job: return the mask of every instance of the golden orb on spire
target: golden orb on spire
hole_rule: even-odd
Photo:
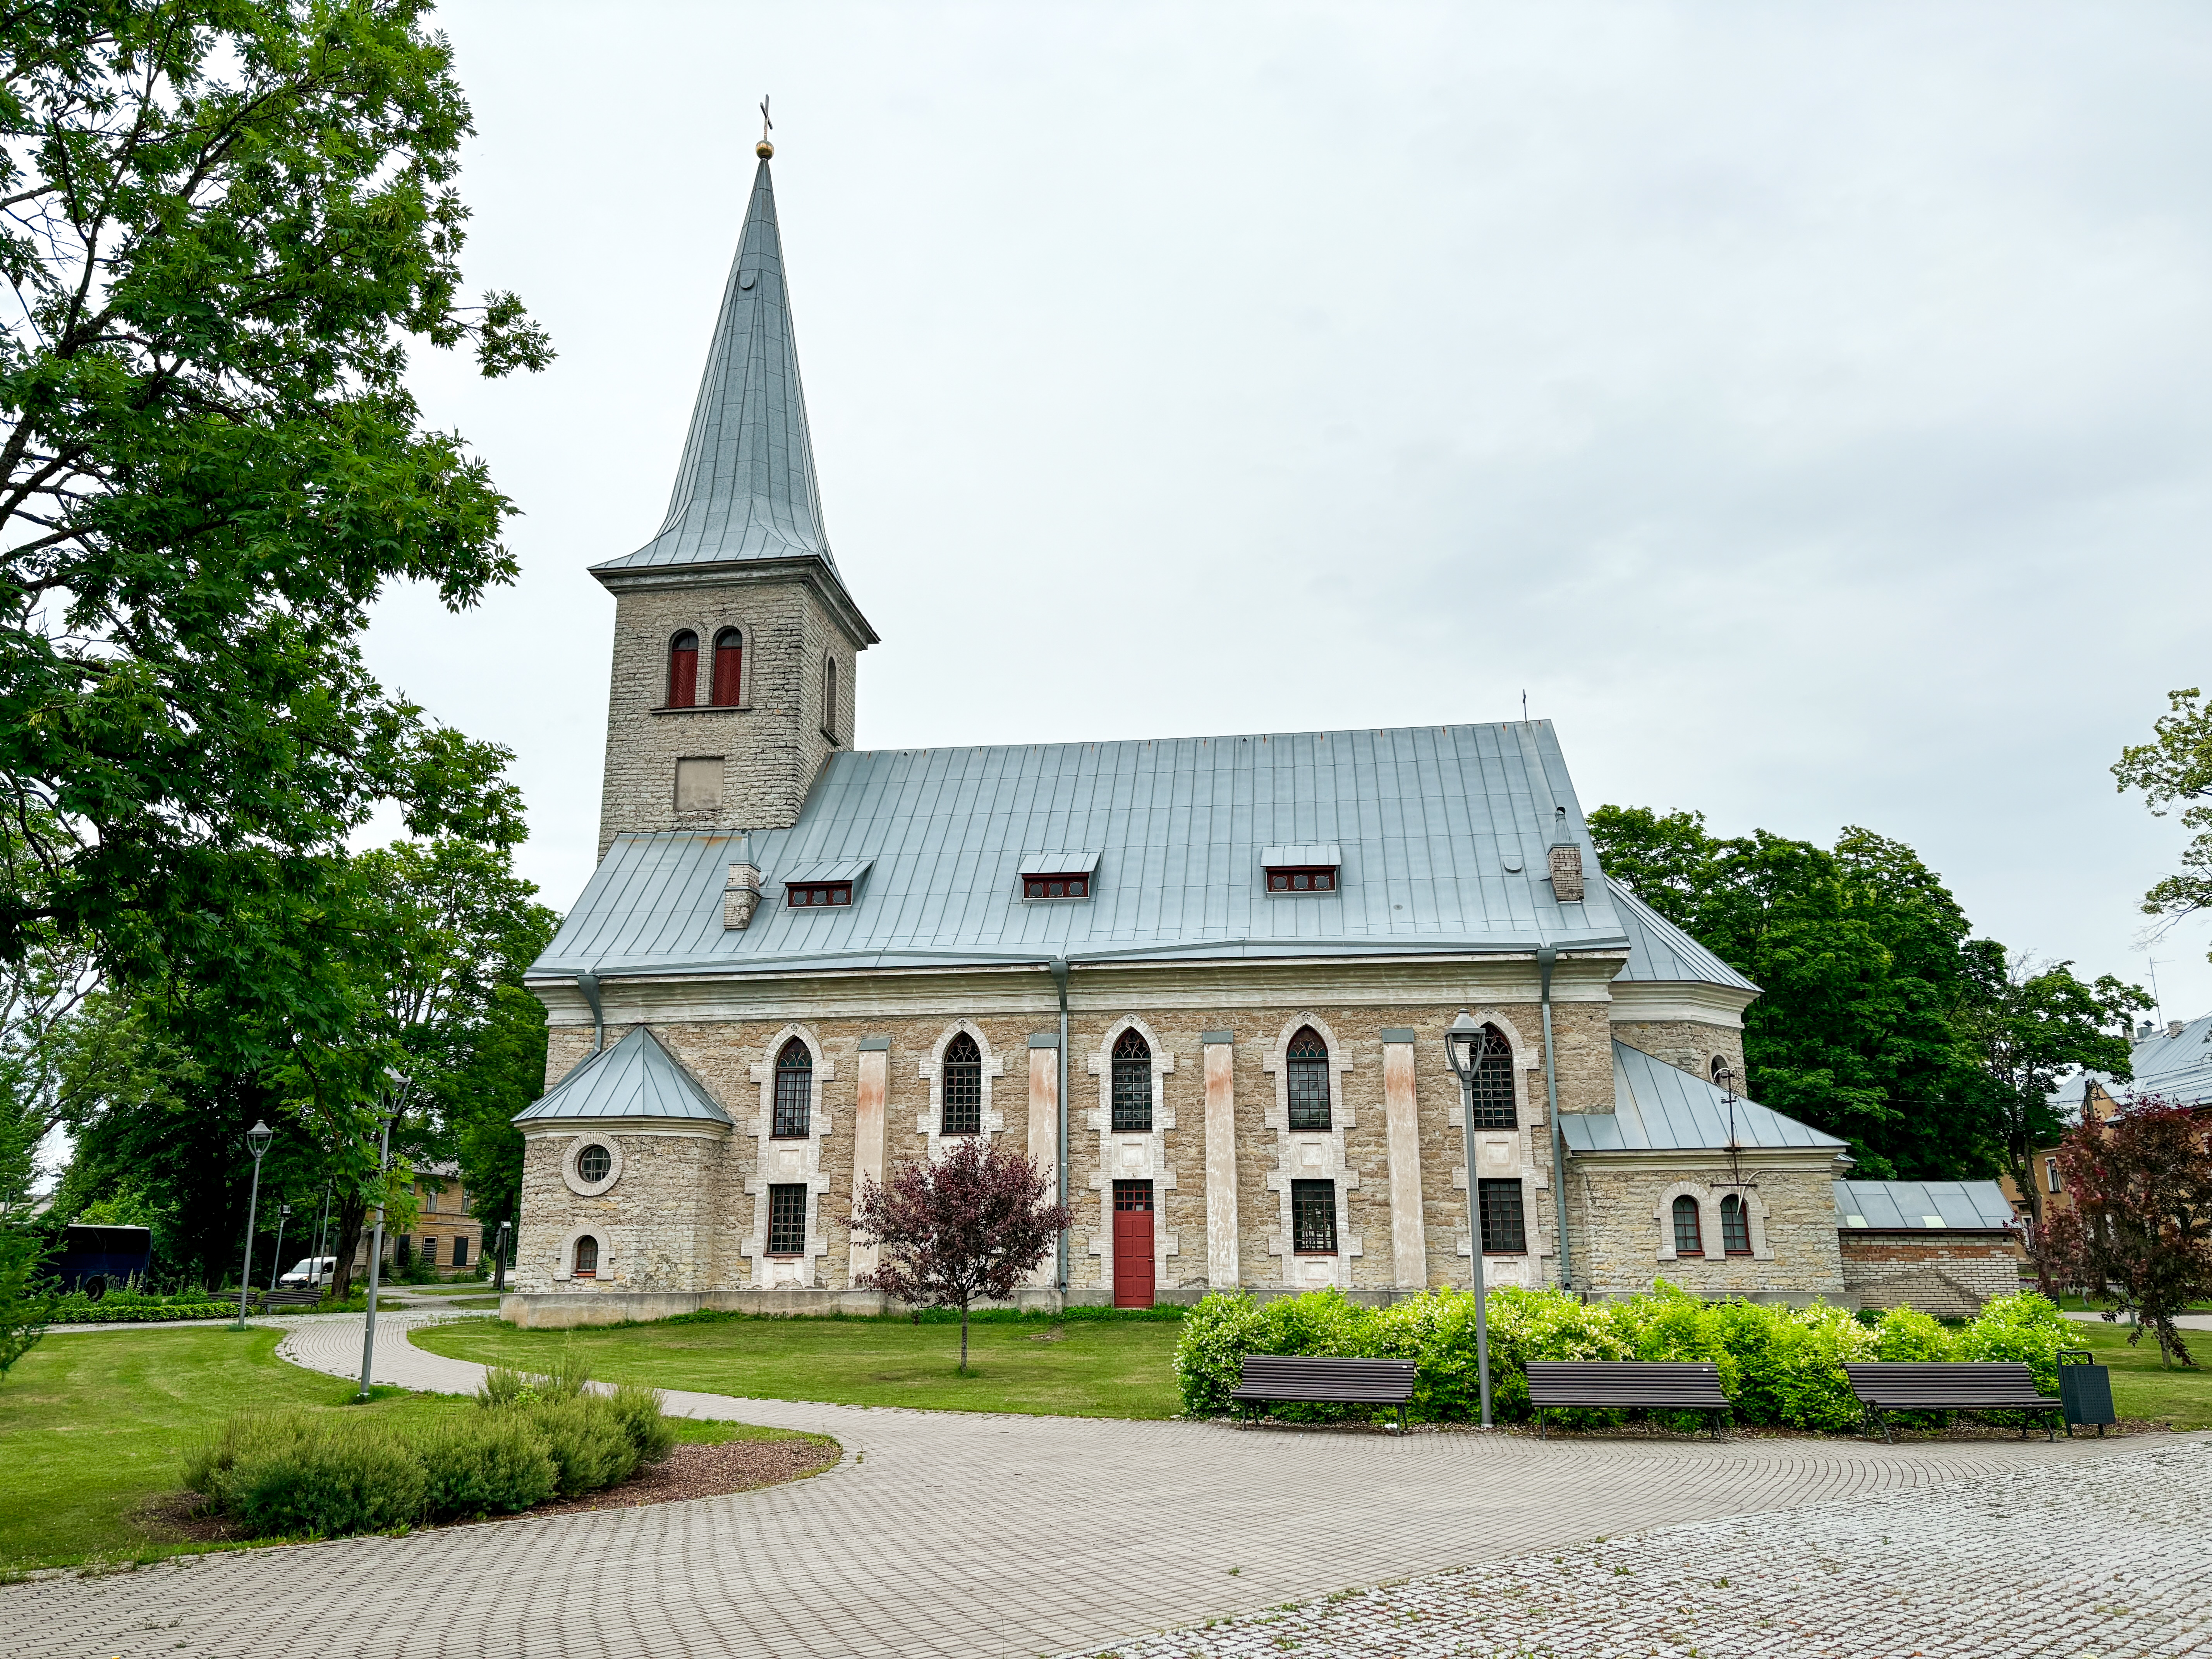
[[[774,146],[772,143],[764,138],[756,144],[756,155],[763,161],[772,158],[774,153]]]

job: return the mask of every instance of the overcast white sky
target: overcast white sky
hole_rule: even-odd
[[[778,197],[828,528],[848,585],[885,641],[861,659],[858,738],[864,747],[1326,728],[1516,718],[1521,701],[1558,724],[1582,800],[1701,808],[1722,834],[1759,827],[1825,842],[1854,822],[1910,842],[2007,945],[2143,980],[2153,956],[2169,1015],[2212,1009],[2204,925],[2142,950],[2136,896],[2176,859],[2183,835],[2115,792],[2106,768],[2182,685],[2211,684],[2212,9],[2197,4],[1449,4],[574,5],[452,3],[443,13],[480,130],[468,153],[471,281],[520,291],[562,354],[545,375],[487,385],[434,357],[416,377],[433,421],[464,431],[517,502],[521,582],[459,619],[410,592],[381,607],[371,661],[441,718],[514,748],[534,826],[523,867],[564,908],[590,873],[613,605],[585,567],[636,547],[659,526],[750,181],[760,94],[774,93]]]

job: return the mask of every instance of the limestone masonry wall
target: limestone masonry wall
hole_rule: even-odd
[[[1697,1294],[1838,1297],[1845,1288],[1837,1240],[1830,1162],[1808,1159],[1801,1168],[1764,1163],[1745,1165],[1746,1187],[1738,1189],[1725,1160],[1683,1153],[1670,1160],[1656,1158],[1600,1165],[1581,1159],[1572,1168],[1569,1193],[1574,1280],[1602,1295],[1619,1296],[1649,1290],[1659,1276]],[[1720,1198],[1740,1189],[1750,1203],[1753,1255],[1725,1255],[1719,1213]],[[1699,1202],[1703,1256],[1679,1257],[1674,1250],[1671,1209],[1674,1198],[1686,1193]]]
[[[1864,1309],[1909,1306],[1941,1317],[1972,1317],[1988,1299],[2016,1291],[2022,1255],[2018,1240],[2008,1235],[1937,1233],[1912,1235],[1844,1229],[1839,1236],[1844,1283]]]
[[[1722,1057],[1735,1073],[1735,1087],[1740,1095],[1747,1093],[1741,1028],[1686,1020],[1660,1021],[1613,1021],[1612,1034],[1624,1043],[1677,1068],[1711,1080],[1712,1059]]]
[[[851,739],[856,653],[853,643],[802,581],[628,586],[617,595],[599,844],[602,855],[617,833],[680,829],[727,830],[782,827],[795,822],[811,782],[830,753]],[[744,655],[743,702],[736,708],[709,708],[714,637],[727,626],[741,629]],[[678,813],[675,793],[676,762],[694,757],[720,757],[724,769],[720,801],[711,809]],[[700,640],[695,707],[667,708],[669,643],[688,629]],[[823,659],[837,661],[836,743],[823,734]]]

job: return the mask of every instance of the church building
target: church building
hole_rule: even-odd
[[[1627,1294],[1663,1278],[1696,1291],[1802,1300],[1844,1291],[1834,1184],[1848,1165],[1842,1141],[1742,1098],[1742,1015],[1759,989],[1604,876],[1558,738],[1547,721],[889,750],[854,748],[860,655],[879,639],[832,556],[817,487],[765,143],[665,523],[640,550],[592,568],[617,600],[598,869],[527,982],[550,1011],[548,1093],[519,1116],[526,1155],[511,1319],[537,1326],[656,1317],[704,1307],[800,1311],[880,1307],[855,1281],[876,1263],[850,1228],[861,1185],[965,1137],[992,1137],[1033,1158],[1073,1211],[1073,1226],[1022,1295],[1042,1305],[1194,1300],[1211,1289],[1340,1290],[1371,1300],[1470,1282],[1478,1248],[1488,1283]],[[1472,1135],[1444,1034],[1464,1014],[1479,1027]]]

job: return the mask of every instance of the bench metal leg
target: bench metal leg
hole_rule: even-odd
[[[1873,1407],[1875,1416],[1881,1430],[1885,1443],[1893,1443],[1886,1416],[1886,1413],[1878,1405]]]
[[[1546,1438],[1546,1425],[1545,1413],[1543,1408],[1539,1408],[1537,1413],[1540,1431],[1540,1441]]]

